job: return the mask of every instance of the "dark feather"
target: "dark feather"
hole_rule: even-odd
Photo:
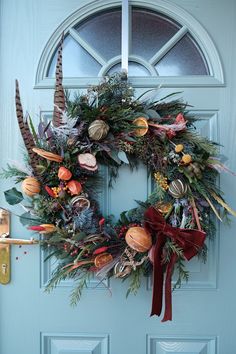
[[[36,167],[38,162],[38,158],[36,154],[31,149],[35,146],[35,142],[32,134],[29,127],[27,120],[24,120],[22,106],[20,98],[19,85],[17,79],[16,81],[16,92],[15,99],[16,109],[16,113],[20,130],[23,140],[29,156],[30,164],[35,174],[37,174],[37,169]]]
[[[56,73],[56,83],[54,97],[54,104],[53,123],[53,127],[57,127],[61,125],[61,117],[62,113],[59,110],[59,109],[63,111],[65,110],[65,97],[62,82],[63,75],[62,74],[62,47],[64,38],[64,34],[63,33],[59,44],[57,60]]]

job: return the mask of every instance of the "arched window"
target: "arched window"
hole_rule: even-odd
[[[200,25],[188,13],[182,13],[171,5],[163,9],[159,2],[154,5],[152,1],[138,6],[139,1],[130,1],[126,40],[127,41],[129,77],[136,79],[136,86],[147,86],[144,79],[148,78],[148,85],[159,83],[169,86],[210,85],[218,85],[223,83],[223,75],[218,54],[208,35]],[[59,30],[52,37],[45,49],[40,61],[36,79],[36,87],[49,87],[54,83],[57,47],[62,29],[64,29],[65,37],[63,53],[63,72],[65,86],[74,87],[86,86],[98,78],[121,70],[122,48],[121,43],[122,23],[121,6],[115,7],[110,5],[102,9],[81,11],[66,20]]]
[[[209,70],[205,58],[196,42],[188,31],[187,27],[180,25],[166,16],[145,9],[133,7],[132,12],[129,35],[129,46],[130,50],[129,59],[129,72],[131,76],[170,76],[193,75],[209,75]],[[76,77],[99,76],[121,70],[121,12],[119,8],[114,10],[103,12],[90,17],[70,30],[65,40],[63,58],[63,71],[65,77]],[[49,66],[47,76],[53,78],[55,74],[56,56],[56,52]]]

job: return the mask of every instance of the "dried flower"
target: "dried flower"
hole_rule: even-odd
[[[97,249],[93,252],[93,255],[98,255],[98,254],[106,252],[108,248],[107,246],[103,246],[105,247],[101,247]]]
[[[155,172],[157,173],[154,173],[154,177],[156,181],[163,190],[168,190],[169,186],[167,180],[167,178],[163,176],[164,175],[159,172]]]
[[[39,232],[41,234],[45,234],[52,233],[56,231],[56,226],[52,224],[41,224],[40,226],[44,229]]]
[[[62,166],[61,166],[58,171],[58,177],[60,180],[64,180],[67,181],[71,179],[72,175],[72,173],[66,168]]]
[[[43,229],[45,228],[40,225],[33,225],[35,226],[30,226],[29,225],[28,230],[35,231],[40,231],[38,232],[45,230]]]
[[[37,231],[41,234],[45,234],[55,232],[56,230],[56,226],[52,224],[40,224],[42,225],[29,226],[28,229],[33,231]]]
[[[182,157],[181,162],[186,165],[187,164],[191,163],[192,162],[192,158],[190,154],[184,154]]]
[[[53,188],[52,190],[49,186],[45,186],[45,189],[48,194],[52,197],[55,198],[56,196],[53,190]]]
[[[100,219],[99,222],[99,226],[102,227],[103,226],[105,222],[105,218],[104,217]]]
[[[82,190],[82,186],[81,185],[78,181],[72,180],[67,184],[67,185],[69,192],[72,195],[76,195],[80,194]]]
[[[178,153],[182,152],[184,148],[183,144],[179,144],[175,146],[175,152]]]

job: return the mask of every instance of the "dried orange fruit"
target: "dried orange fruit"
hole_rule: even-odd
[[[161,201],[159,202],[155,205],[155,207],[156,209],[163,214],[168,214],[169,212],[172,208],[172,203],[168,202],[165,202]]]
[[[138,252],[145,252],[149,250],[151,248],[152,244],[152,239],[150,233],[146,231],[143,227],[130,227],[126,233],[125,238],[126,242],[129,246],[131,248]]]
[[[140,137],[145,135],[148,131],[148,123],[146,118],[142,117],[140,117],[136,118],[133,122],[133,124],[137,126],[138,127],[134,132],[135,136]]]
[[[94,262],[95,266],[98,268],[100,268],[111,262],[113,259],[112,255],[108,253],[102,253],[100,254],[99,254],[95,257]]]
[[[40,184],[38,180],[34,177],[28,177],[23,180],[21,188],[24,194],[25,194],[30,197],[31,197],[39,193],[40,191]]]

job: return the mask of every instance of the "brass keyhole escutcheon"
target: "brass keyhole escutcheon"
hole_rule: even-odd
[[[10,244],[1,244],[0,242],[0,283],[2,284],[6,284],[10,282]],[[0,239],[6,239],[10,234],[10,212],[4,209],[0,209]]]

